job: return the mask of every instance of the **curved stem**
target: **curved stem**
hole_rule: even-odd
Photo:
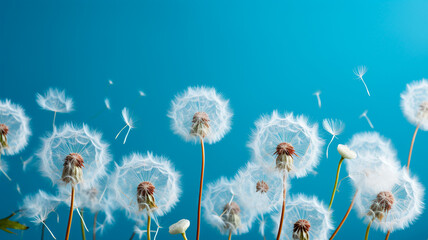
[[[95,214],[94,218],[93,231],[93,240],[96,240],[96,231],[97,217],[99,212],[97,211]]]
[[[202,138],[200,138],[202,154],[202,165],[201,169],[200,186],[199,191],[198,208],[197,223],[197,227],[196,240],[199,240],[200,232],[200,220],[201,206],[201,202],[203,186],[204,173],[205,157],[204,142]]]
[[[184,239],[185,240],[187,240],[186,234],[184,233],[182,233],[182,235]]]
[[[330,202],[328,209],[329,210],[330,210],[334,199],[335,193],[337,188],[338,180],[340,172],[340,170],[342,163],[344,159],[342,156],[341,158],[338,165],[336,176],[336,178],[333,191]]]
[[[232,231],[230,229],[229,234],[228,240],[231,240],[232,235]]]
[[[358,190],[357,190],[354,195],[350,205],[345,215],[339,225],[336,229],[332,235],[329,240],[332,240],[338,232],[346,220],[354,204],[355,200]]]
[[[328,158],[328,156],[329,148],[331,144],[335,137],[335,135],[333,135],[327,147],[326,152],[326,158]]]
[[[148,215],[147,230],[147,240],[150,240],[151,238],[150,234],[151,222],[151,218],[149,214]]]
[[[385,240],[388,240],[389,238],[390,232],[389,229],[385,238]]]
[[[374,216],[371,221],[369,223],[366,230],[365,236],[365,240],[368,240],[369,233],[371,226],[372,223],[374,219]]]
[[[413,137],[411,143],[410,149],[408,157],[407,167],[407,171],[409,171],[409,169],[412,153],[415,140],[417,133],[419,129],[420,125],[418,124],[414,132]]]
[[[286,176],[284,172],[283,177],[283,202],[281,216],[280,223],[277,236],[277,240],[279,240],[282,232],[282,229],[284,217],[285,212],[286,194]]]
[[[79,211],[81,212],[81,216],[80,221],[81,225],[82,239],[85,240],[86,240],[85,229],[84,225],[83,218],[84,209],[83,208]]]
[[[134,237],[136,233],[134,232],[136,231],[134,231],[129,240],[132,240]]]
[[[41,240],[45,239],[44,238],[45,227],[42,223],[41,239]]]
[[[68,223],[67,227],[65,240],[67,240],[69,239],[70,231],[72,220],[74,204],[74,199],[75,191],[74,186],[72,186],[71,193],[71,198],[70,211],[69,216]]]
[[[55,121],[57,112],[55,110],[53,120],[53,129],[55,129]]]

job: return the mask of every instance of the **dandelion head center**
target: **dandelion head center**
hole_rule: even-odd
[[[375,217],[381,221],[383,219],[384,215],[388,213],[392,208],[395,200],[394,196],[391,192],[385,191],[384,192],[380,192],[376,197],[371,206],[370,209],[369,215]]]
[[[289,143],[284,142],[277,145],[276,150],[274,154],[275,155],[279,156],[284,154],[289,156],[296,155],[294,147]]]
[[[230,214],[236,214],[236,215],[240,213],[240,209],[239,205],[235,202],[232,201],[231,203],[227,203],[224,208],[224,212],[226,212]]]
[[[269,190],[269,187],[267,183],[262,180],[260,181],[258,181],[256,185],[256,192],[265,193]]]
[[[294,222],[293,232],[309,232],[309,230],[311,226],[309,222],[310,221],[308,221],[304,219],[302,219],[298,220],[295,224]]]
[[[7,135],[9,131],[9,127],[8,126],[4,124],[0,124],[0,134],[3,135]]]
[[[84,161],[81,155],[77,153],[69,153],[71,154],[67,155],[64,161],[64,165],[62,166],[73,166],[81,168],[84,167]]]
[[[140,211],[145,209],[149,210],[153,209],[157,207],[155,201],[154,195],[155,191],[155,187],[151,182],[145,181],[139,184],[137,188],[137,200],[139,207]]]
[[[204,112],[196,112],[193,117],[192,123],[196,123],[201,122],[207,125],[210,120],[208,114]]]
[[[294,147],[289,143],[284,142],[277,145],[274,155],[277,155],[276,160],[276,169],[281,170],[279,171],[286,170],[289,172],[293,169],[293,155],[298,156],[295,151]]]
[[[423,119],[428,119],[428,101],[425,101],[421,103],[419,107],[419,117]]]
[[[155,187],[151,182],[145,181],[139,184],[137,188],[137,194],[144,197],[149,195],[153,195],[155,191]]]
[[[225,226],[226,229],[234,230],[238,228],[241,224],[240,212],[240,208],[238,204],[237,203],[232,201],[233,202],[227,203],[224,207],[222,217],[223,221],[226,223]]]
[[[194,136],[198,136],[202,138],[206,137],[210,132],[210,127],[209,122],[210,120],[208,114],[204,112],[196,112],[193,117],[191,129],[190,134]]]

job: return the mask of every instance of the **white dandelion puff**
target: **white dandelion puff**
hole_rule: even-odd
[[[107,98],[105,98],[104,101],[105,105],[108,110],[111,110],[110,100]]]
[[[299,195],[291,197],[286,206],[283,233],[284,239],[324,240],[328,238],[330,232],[333,228],[333,223],[331,213],[324,204],[315,197],[309,197],[299,194]],[[276,221],[276,224],[280,224],[276,220],[280,219],[275,215],[271,218]]]
[[[125,136],[123,144],[125,144],[128,136],[132,128],[134,128],[134,122],[132,118],[130,116],[129,111],[126,107],[122,109],[122,117],[125,123],[125,125],[118,133],[115,138],[116,139],[117,139],[122,131],[127,127],[128,127],[128,130]]]
[[[358,117],[361,118],[365,118],[371,128],[373,129],[374,127],[372,123],[367,114],[368,112],[368,110],[366,110]]]
[[[320,94],[321,96],[321,91],[317,91],[314,93],[312,94],[316,96],[319,108],[321,108],[321,101]]]
[[[56,113],[68,113],[74,110],[73,107],[73,99],[66,96],[65,91],[54,88],[49,88],[45,93],[44,95],[37,93],[36,98],[36,100],[38,104],[41,108],[45,110],[54,112],[53,121],[53,128],[55,128],[55,125]]]
[[[328,159],[328,151],[331,144],[334,139],[344,131],[345,125],[341,120],[335,119],[324,119],[322,123],[324,129],[332,135],[332,137],[327,147],[326,152],[326,156]]]
[[[232,113],[229,107],[229,101],[224,99],[214,88],[198,87],[189,87],[185,92],[178,95],[175,98],[172,102],[168,115],[171,119],[171,126],[174,132],[182,137],[187,141],[195,142],[196,143],[199,139],[201,137],[210,144],[217,142],[223,138],[231,129],[231,123]],[[202,137],[200,133],[195,131],[192,134],[192,128],[195,124],[195,115],[199,113],[202,120],[206,119],[203,126],[207,126],[205,133]],[[202,113],[207,116],[202,119]]]
[[[368,96],[370,96],[370,93],[368,88],[363,78],[363,77],[367,71],[367,67],[365,66],[358,66],[355,70],[354,68],[354,73],[358,78],[359,79],[362,81],[366,89]]]

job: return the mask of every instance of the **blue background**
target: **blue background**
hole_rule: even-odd
[[[68,121],[85,122],[104,107],[103,98],[110,97],[113,111],[106,112],[89,124],[104,133],[104,139],[109,142],[116,162],[121,162],[121,157],[133,151],[152,151],[169,157],[182,174],[183,195],[177,207],[160,221],[164,228],[157,239],[181,239],[168,234],[167,227],[179,219],[188,218],[193,223],[188,232],[189,239],[194,239],[200,158],[200,147],[184,142],[169,129],[170,122],[166,115],[173,96],[188,86],[201,85],[213,86],[229,100],[234,112],[232,131],[220,142],[206,147],[207,160],[205,182],[209,183],[222,176],[232,177],[251,157],[246,145],[250,132],[259,116],[275,109],[305,114],[313,121],[320,121],[324,118],[341,118],[346,124],[346,130],[334,144],[347,142],[354,133],[370,130],[368,124],[358,116],[366,109],[377,131],[393,141],[404,166],[414,128],[405,120],[399,107],[400,97],[406,83],[428,76],[428,2],[423,0],[360,1],[298,1],[294,0],[268,1],[197,1],[193,0],[155,1],[150,0],[128,1],[42,1],[2,0],[0,6],[0,99],[9,98],[23,106],[30,117],[33,134],[28,147],[20,155],[7,158],[13,183],[1,176],[0,216],[6,216],[17,207],[23,196],[16,192],[16,183],[20,184],[23,195],[32,194],[39,189],[52,190],[51,182],[39,175],[36,161],[24,174],[20,158],[27,159],[42,145],[39,138],[51,129],[52,113],[40,109],[35,101],[35,94],[52,86],[66,89],[68,94],[74,98],[76,111],[70,114],[57,114],[57,125]],[[302,193],[317,196],[325,202],[329,200],[339,156],[332,146],[330,159],[323,158],[317,170],[319,174],[292,181],[291,194]],[[421,131],[416,141],[411,169],[419,178],[424,186],[428,185],[426,144],[428,140],[428,133]],[[113,139],[123,125],[119,111],[125,106],[129,106],[138,121],[136,129],[132,130],[126,145]],[[115,225],[108,228],[99,239],[129,239],[134,225],[118,212]],[[428,212],[409,228],[392,234],[390,239],[427,239]],[[366,227],[353,212],[335,239],[362,239]],[[334,206],[335,226],[340,221],[349,204],[353,192],[348,181],[336,196]],[[68,208],[64,204],[58,211],[61,217],[59,225],[53,217],[47,221],[60,240],[64,237]],[[31,228],[22,235],[12,236],[0,231],[0,239],[39,239],[41,229],[24,220]],[[351,72],[357,65],[368,65],[368,71],[365,78],[372,95],[368,97],[362,84]],[[226,239],[210,226],[202,223],[202,239]],[[250,233],[233,239],[261,239],[255,225]],[[80,225],[75,220],[70,238],[80,239]],[[312,93],[320,89],[323,106],[320,110]],[[369,239],[384,239],[384,233],[372,231]],[[148,96],[139,99],[136,89],[144,91]],[[330,139],[330,134],[320,129],[323,138]],[[114,86],[107,88],[107,79],[114,80]],[[92,216],[88,216],[87,221],[92,223]]]

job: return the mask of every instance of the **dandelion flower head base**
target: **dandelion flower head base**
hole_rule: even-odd
[[[293,240],[309,240],[309,230],[311,226],[308,220],[301,219],[294,223],[293,232]]]
[[[368,214],[369,216],[376,217],[381,222],[384,217],[392,208],[395,200],[393,194],[390,192],[384,191],[386,192],[380,192],[377,196],[375,200],[373,202],[370,208],[370,210]]]
[[[238,204],[237,203],[232,201],[232,202],[226,204],[223,210],[224,210],[223,213],[222,218],[226,225],[225,224],[225,228],[231,230],[235,230],[240,227],[241,223],[240,212],[241,210]]]
[[[418,118],[421,120],[428,120],[428,101],[425,101],[421,103],[419,107]]]
[[[8,126],[4,124],[0,124],[0,150],[4,148],[7,148],[8,146],[7,139],[7,135],[9,131],[9,130]]]
[[[284,142],[277,145],[274,155],[277,155],[276,162],[276,168],[280,170],[287,170],[288,172],[292,170],[293,168],[293,155],[298,156],[295,152],[294,148],[291,144]]]
[[[205,138],[210,132],[210,127],[209,122],[210,120],[208,114],[204,112],[196,112],[193,117],[191,129],[190,134],[194,136],[200,136],[198,137]]]
[[[84,161],[81,155],[77,153],[72,153],[68,155],[67,155],[65,159],[64,158],[63,170],[61,180],[66,183],[71,183],[74,185],[82,181],[83,179],[83,173],[82,169],[84,166]]]
[[[256,192],[259,192],[263,194],[264,193],[268,192],[269,188],[268,184],[265,181],[261,180],[262,181],[258,181],[256,184]]]
[[[151,183],[147,181],[144,181],[139,184],[137,188],[137,198],[139,209],[140,210],[148,209],[149,211],[158,207],[155,202],[154,194],[155,192],[155,186]]]

